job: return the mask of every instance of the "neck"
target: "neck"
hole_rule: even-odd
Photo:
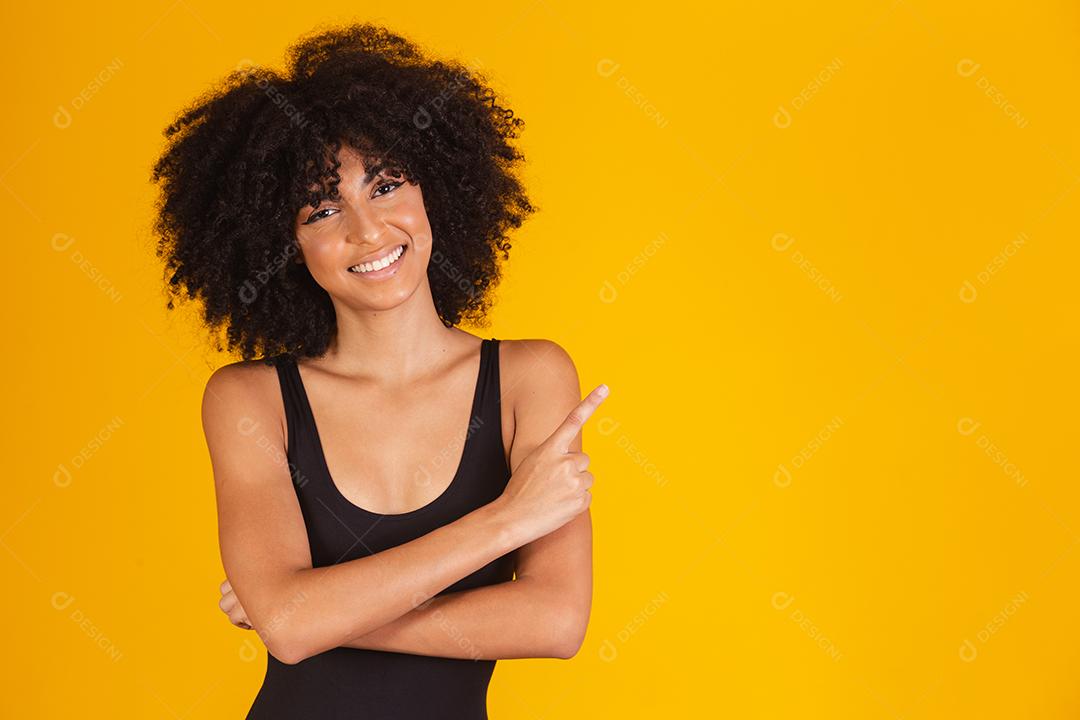
[[[369,378],[388,385],[406,384],[429,373],[431,368],[444,363],[449,355],[462,346],[462,341],[468,333],[444,326],[436,312],[429,285],[424,281],[408,299],[387,310],[358,309],[345,305],[337,299],[333,299],[337,321],[337,333],[319,362],[325,369],[340,375]]]

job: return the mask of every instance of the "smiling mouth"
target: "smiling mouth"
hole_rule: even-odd
[[[398,262],[405,253],[407,248],[406,244],[402,244],[397,246],[382,257],[374,261],[359,264],[349,267],[347,271],[359,274],[363,274],[374,273],[394,265]]]

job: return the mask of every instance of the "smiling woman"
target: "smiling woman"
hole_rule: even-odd
[[[582,398],[571,356],[551,340],[481,338],[454,327],[464,318],[482,321],[510,246],[506,234],[534,210],[514,173],[521,156],[510,143],[522,121],[500,106],[479,76],[454,63],[428,59],[403,38],[371,25],[356,25],[312,35],[290,49],[288,73],[245,67],[184,113],[165,132],[171,142],[154,169],[163,191],[157,226],[171,290],[201,300],[207,327],[225,327],[229,347],[243,357],[211,374],[202,399],[202,420],[214,473],[222,564],[221,607],[236,626],[256,631],[268,650],[265,679],[249,711],[248,719],[379,717],[472,720],[486,718],[486,692],[496,659],[529,657],[571,658],[582,643],[590,612],[592,585],[589,457],[581,449],[582,427],[607,394],[603,385]]]
[[[512,144],[524,122],[501,104],[478,71],[451,60],[429,59],[409,41],[383,28],[362,23],[305,36],[287,51],[288,68],[283,72],[244,63],[177,116],[165,132],[169,144],[153,168],[152,178],[162,190],[154,227],[159,239],[157,253],[165,262],[171,309],[177,299],[199,298],[208,328],[224,329],[228,349],[238,351],[245,360],[284,352],[313,358],[326,352],[337,329],[331,295],[297,257],[300,245],[348,230],[355,234],[359,223],[399,209],[410,212],[410,220],[429,224],[423,232],[436,260],[427,268],[435,311],[447,328],[468,320],[483,323],[511,245],[507,235],[535,211],[516,173],[524,155]],[[385,238],[346,259],[363,260],[392,241]],[[342,186],[338,168],[364,170]],[[414,212],[422,202],[425,215]]]
[[[395,306],[404,299],[402,289],[416,287],[427,272],[432,252],[432,230],[425,207],[425,201],[420,184],[406,177],[400,169],[387,167],[377,158],[370,169],[366,167],[363,155],[348,145],[340,150],[337,171],[341,180],[333,190],[325,193],[329,200],[320,200],[317,185],[309,189],[317,197],[298,212],[295,236],[303,252],[295,260],[305,264],[318,285],[334,296],[361,291],[352,287],[358,277],[372,285],[361,290],[372,307],[383,309]],[[394,284],[380,282],[395,277]]]

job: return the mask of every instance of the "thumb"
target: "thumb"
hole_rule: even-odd
[[[554,432],[549,436],[548,441],[556,447],[561,452],[566,453],[571,442],[581,430],[584,424],[609,394],[609,387],[605,384],[601,384],[591,392],[568,414],[566,418]]]

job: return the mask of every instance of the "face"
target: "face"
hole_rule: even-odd
[[[351,148],[343,147],[340,153],[338,200],[324,200],[316,207],[308,205],[299,211],[295,220],[295,232],[301,251],[298,261],[306,263],[315,281],[329,293],[334,300],[359,309],[386,310],[403,302],[427,281],[426,269],[431,255],[431,231],[419,185],[412,185],[393,167],[382,168],[369,178],[362,160]]]

